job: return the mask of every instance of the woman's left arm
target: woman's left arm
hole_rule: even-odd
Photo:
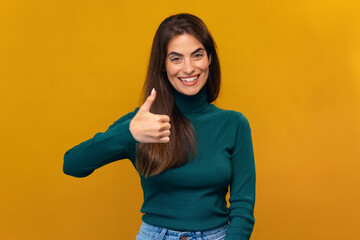
[[[229,217],[230,221],[230,226],[227,231],[226,240],[248,240],[252,233],[255,221],[254,216],[255,194],[255,184],[256,180],[255,165],[250,125],[246,117],[240,113],[235,144],[232,154],[232,177],[230,185],[230,196],[229,200],[230,204],[230,213]]]

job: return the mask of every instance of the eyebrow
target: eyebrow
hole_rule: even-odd
[[[202,50],[206,50],[204,48],[200,47],[199,48],[192,52],[191,55],[193,55],[198,52]],[[168,55],[168,56],[172,55],[183,56],[183,55],[179,53],[172,51],[174,52],[170,52]]]

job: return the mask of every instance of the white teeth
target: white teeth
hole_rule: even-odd
[[[195,80],[200,76],[198,74],[198,76],[190,78],[181,78],[179,79],[185,82],[191,82]]]

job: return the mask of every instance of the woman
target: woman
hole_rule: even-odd
[[[85,177],[101,166],[120,159],[129,158],[139,173],[144,194],[144,202],[141,209],[143,221],[136,239],[140,240],[161,239],[171,240],[180,239],[221,239],[232,240],[249,239],[254,225],[255,181],[255,167],[250,127],[247,118],[240,112],[221,109],[210,103],[217,98],[220,88],[220,67],[214,41],[203,21],[191,14],[178,14],[166,18],[160,25],[154,37],[147,75],[143,90],[143,105],[114,122],[104,133],[98,133],[92,138],[74,147],[66,152],[64,158],[64,173],[77,177]],[[225,198],[230,185],[229,209]]]

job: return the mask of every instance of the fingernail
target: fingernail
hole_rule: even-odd
[[[154,87],[151,92],[151,95],[153,95],[155,91]]]

